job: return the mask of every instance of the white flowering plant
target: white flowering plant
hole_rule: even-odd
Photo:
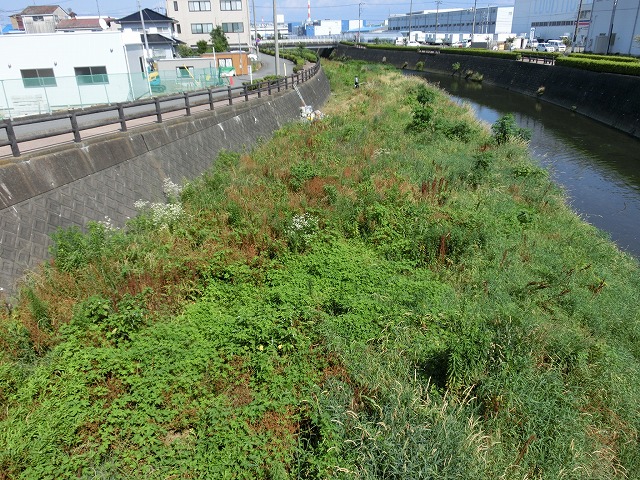
[[[290,223],[285,230],[285,233],[289,247],[293,251],[300,252],[305,250],[316,235],[318,231],[318,219],[309,213],[302,214],[294,214]]]

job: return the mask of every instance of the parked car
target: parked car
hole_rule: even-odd
[[[555,48],[555,50],[559,52],[563,52],[566,51],[566,46],[562,40],[549,40],[547,43]]]
[[[536,47],[537,51],[542,52],[554,52],[556,51],[554,46],[553,46],[548,43],[538,43],[538,46]]]
[[[539,43],[537,39],[532,39],[528,44],[528,46],[532,49],[537,49]]]

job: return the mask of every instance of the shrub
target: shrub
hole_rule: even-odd
[[[609,60],[600,60],[588,58],[583,58],[571,56],[564,57],[558,57],[555,64],[569,67],[598,72],[611,73],[639,76],[640,74],[640,62],[625,62]]]
[[[513,114],[507,114],[496,121],[491,127],[495,143],[499,145],[505,144],[512,139],[517,138],[527,141],[530,139],[531,132],[526,129],[518,127]]]

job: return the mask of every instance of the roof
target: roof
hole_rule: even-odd
[[[147,33],[147,40],[149,44],[165,44],[169,45],[184,44],[185,42],[175,39],[164,36],[160,34],[152,33]],[[144,34],[141,34],[141,40],[144,44]]]
[[[168,17],[148,8],[145,8],[141,10],[144,21],[161,22],[165,22],[176,23],[174,19]],[[126,23],[134,23],[138,24],[141,23],[140,18],[140,12],[136,12],[121,18],[116,21],[121,24]]]
[[[92,29],[97,29],[102,30],[102,26],[100,24],[99,18],[85,18],[81,19],[75,18],[66,19],[60,20],[56,26],[56,30],[69,30]],[[111,19],[105,19],[106,23]]]
[[[55,5],[44,5],[42,6],[29,6],[22,10],[21,15],[42,15],[53,14],[56,10],[60,8],[64,11],[61,6]]]

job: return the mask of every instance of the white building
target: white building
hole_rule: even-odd
[[[3,53],[0,65],[0,117],[13,117],[23,115],[45,113],[90,105],[130,101],[150,94],[150,88],[145,75],[144,51],[139,32],[104,31],[100,32],[63,32],[27,35],[0,35],[0,49]]]
[[[342,33],[343,24],[342,20],[320,20],[306,26],[305,33],[308,36],[321,36],[338,35]],[[358,28],[356,24],[355,29]]]
[[[591,16],[591,23],[586,40],[585,49],[597,53],[604,53],[640,56],[640,42],[638,38],[640,34],[640,0],[597,0],[593,5]]]
[[[393,31],[405,31],[414,30],[429,33],[470,33],[491,35],[496,34],[508,34],[514,31],[512,27],[514,7],[508,6],[506,7],[495,7],[459,9],[444,9],[420,11],[391,16],[388,20],[388,30]]]
[[[273,39],[274,35],[274,26],[273,22],[267,22],[263,21],[255,25],[251,24],[251,35],[252,43],[255,39],[254,37],[257,33],[258,38],[267,39]],[[288,38],[289,34],[289,27],[285,22],[284,15],[278,14],[276,17],[278,34],[280,38]]]
[[[208,0],[202,1],[180,0],[166,0],[167,15],[176,20],[176,37],[188,45],[195,47],[198,41],[205,40],[210,43],[211,39],[210,34],[215,27],[221,26],[226,35],[229,45],[238,46],[242,48],[249,48],[251,36],[249,17],[249,5],[248,0]]]
[[[591,0],[583,0],[581,12],[578,12],[580,0],[549,1],[545,0],[515,0],[513,27],[515,33],[521,36],[545,40],[558,39],[565,36],[571,39],[576,35],[576,44],[584,45],[588,34],[591,15]],[[578,28],[576,32],[576,22],[578,22]]]

